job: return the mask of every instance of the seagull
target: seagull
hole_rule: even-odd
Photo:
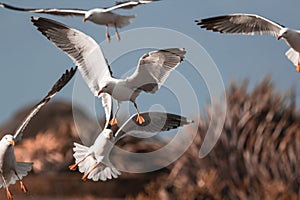
[[[26,187],[22,181],[22,178],[25,177],[32,168],[33,162],[16,162],[14,151],[14,144],[22,139],[23,131],[25,129],[29,122],[40,109],[58,92],[69,82],[75,73],[77,68],[77,66],[75,69],[71,68],[69,72],[68,69],[55,84],[45,97],[37,104],[33,108],[30,112],[25,118],[16,130],[14,134],[6,134],[0,141],[0,173],[1,177],[0,182],[0,187],[4,187],[6,189],[6,193],[8,200],[13,198],[11,191],[9,189],[9,185],[14,184],[19,179],[21,190],[25,193],[29,192]]]
[[[144,91],[148,93],[155,93],[165,81],[169,75],[182,61],[186,52],[184,48],[174,48],[158,50],[147,53],[142,56],[134,73],[130,76],[124,79],[117,79],[111,76],[111,71],[103,54],[100,46],[92,38],[77,30],[50,19],[38,17],[32,17],[32,21],[39,31],[69,56],[78,67],[84,79],[96,97],[103,94],[107,94],[118,101],[117,108],[113,118],[110,122],[111,126],[117,123],[116,118],[120,102],[125,101],[130,101],[133,103],[138,114],[137,121],[141,124],[145,121],[139,113],[138,107],[136,103],[136,99],[141,92]]]
[[[113,165],[110,161],[109,158],[110,153],[117,141],[131,133],[139,134],[143,133],[156,132],[166,131],[177,128],[181,126],[186,125],[194,122],[189,120],[185,117],[173,114],[160,112],[146,112],[141,114],[145,120],[145,124],[141,125],[136,121],[138,114],[132,115],[114,134],[112,130],[108,128],[104,129],[98,136],[93,145],[89,147],[76,143],[75,142],[73,150],[74,152],[75,164],[70,166],[70,170],[76,170],[78,166],[80,172],[83,173],[82,180],[85,181],[88,179],[95,181],[99,181],[100,180],[105,181],[108,179],[116,178],[121,174]]]
[[[270,35],[277,36],[277,41],[283,38],[286,42],[291,48],[285,54],[288,58],[296,67],[296,71],[300,73],[300,31],[287,28],[277,23],[265,18],[258,15],[252,14],[228,14],[230,15],[219,16],[198,20],[194,21],[203,28],[214,31],[215,32],[237,34],[244,34],[249,35],[260,34],[258,35],[266,34]]]
[[[45,8],[46,9],[40,8],[21,8],[6,4],[0,2],[0,7],[18,11],[24,11],[34,13],[41,13],[54,15],[61,16],[79,16],[83,17],[83,22],[90,21],[96,24],[101,25],[106,25],[106,37],[109,42],[110,40],[110,36],[108,30],[109,26],[115,27],[116,35],[117,40],[120,40],[120,36],[118,30],[118,29],[128,25],[133,21],[136,16],[132,15],[126,16],[117,14],[111,11],[119,9],[130,9],[136,6],[150,3],[154,1],[159,1],[157,0],[141,0],[139,1],[134,1],[116,2],[116,5],[108,8],[96,8],[88,10],[76,9],[67,9]]]

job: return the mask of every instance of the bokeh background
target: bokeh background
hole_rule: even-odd
[[[211,16],[239,12],[260,14],[288,27],[299,28],[298,18],[300,17],[297,8],[300,3],[296,0],[284,2],[278,0],[254,1],[241,1],[235,0],[223,2],[214,0],[206,2],[194,0],[185,1],[177,0],[164,0],[125,11],[121,10],[117,13],[126,14],[136,14],[137,17],[132,24],[119,31],[124,31],[136,28],[149,27],[161,27],[176,30],[191,37],[204,47],[217,65],[220,71],[225,84],[228,85],[232,79],[240,82],[246,78],[250,80],[249,87],[252,88],[268,74],[274,82],[276,89],[284,92],[293,86],[297,93],[297,104],[300,100],[298,86],[299,75],[284,54],[288,48],[284,41],[276,41],[274,37],[268,36],[253,36],[223,35],[202,30],[195,24],[194,20]],[[73,66],[72,61],[40,34],[30,22],[30,16],[40,16],[49,17],[69,25],[83,31],[94,38],[99,43],[105,40],[105,28],[91,23],[83,23],[81,17],[67,18],[12,11],[1,8],[0,15],[1,32],[0,43],[1,68],[0,79],[1,103],[2,103],[0,122],[3,122],[11,117],[13,113],[24,106],[38,101],[65,69]],[[4,2],[21,7],[64,8],[77,8],[88,9],[96,7],[104,7],[112,5],[114,1],[94,0],[87,1],[71,0],[58,1],[38,0],[29,0],[25,1],[12,0]],[[122,67],[112,64],[113,73],[119,78],[125,72],[135,67],[138,59],[144,52],[138,52],[132,55],[132,59],[122,59]],[[73,87],[71,82],[58,97],[67,100],[71,100]],[[201,102],[209,102],[208,92],[204,88],[199,98]],[[178,68],[188,77],[189,67]],[[146,110],[148,105],[140,109]],[[112,36],[115,30],[111,29]],[[127,39],[122,38],[121,43]],[[112,42],[116,42],[114,37]]]
[[[110,45],[123,44],[127,37],[122,37],[122,31],[146,27],[166,28],[181,32],[198,42],[205,49],[217,66],[227,89],[227,102],[223,101],[212,103],[204,81],[200,76],[193,76],[195,71],[186,60],[178,68],[178,72],[185,77],[189,77],[200,106],[196,112],[189,110],[181,114],[176,106],[182,102],[172,102],[169,97],[177,96],[164,88],[155,95],[141,95],[138,100],[141,110],[148,110],[154,104],[161,109],[184,115],[197,120],[197,135],[192,145],[178,161],[156,172],[139,174],[123,173],[120,178],[106,182],[92,182],[82,183],[80,173],[69,172],[67,166],[73,163],[72,152],[72,141],[81,142],[73,118],[74,110],[81,119],[82,129],[89,133],[97,133],[98,128],[94,126],[99,121],[90,117],[88,108],[82,103],[71,105],[73,93],[74,80],[80,80],[80,73],[55,97],[58,101],[50,103],[36,116],[25,131],[23,141],[16,148],[17,159],[24,161],[31,161],[35,162],[33,172],[24,179],[31,192],[29,199],[97,199],[102,198],[177,199],[298,199],[300,192],[299,130],[300,116],[298,108],[300,101],[298,85],[299,75],[290,61],[283,55],[288,48],[284,41],[277,41],[271,36],[253,36],[223,35],[201,30],[193,20],[212,16],[233,13],[254,13],[264,16],[288,27],[299,29],[299,2],[295,0],[291,1],[268,0],[264,1],[221,1],[213,0],[204,2],[196,0],[165,0],[137,7],[132,10],[117,11],[122,14],[136,14],[137,17],[132,24],[120,30],[122,40],[117,43],[113,37]],[[88,22],[83,24],[81,17],[66,18],[12,11],[0,8],[0,53],[1,67],[0,80],[1,102],[0,129],[2,133],[13,131],[32,106],[41,99],[65,70],[73,65],[72,61],[37,31],[30,21],[30,16],[42,16],[57,20],[86,33],[94,38],[99,44],[105,40],[105,28]],[[221,104],[227,105],[228,109],[224,128],[220,139],[212,152],[203,159],[199,159],[198,153],[209,124],[212,105],[217,111]],[[87,1],[71,0],[58,1],[40,0],[32,0],[22,1],[13,0],[4,2],[20,7],[65,8],[81,8],[85,9],[110,6],[114,1],[94,0]],[[129,136],[117,144],[124,149],[134,152],[149,152],[164,147],[166,140],[151,138],[146,142]],[[116,77],[121,77],[134,69],[139,58],[146,50],[132,52],[111,63],[112,71]],[[11,189],[18,198],[23,199],[24,195],[20,192],[16,183]],[[103,111],[97,108],[100,123],[103,123]],[[83,85],[86,95],[91,95],[87,87]],[[191,133],[191,129],[185,128],[186,135]],[[116,162],[127,163],[119,158]],[[114,29],[110,29],[111,35],[114,36]],[[1,196],[5,195],[4,190],[0,190]]]

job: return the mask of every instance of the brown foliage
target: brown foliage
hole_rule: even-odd
[[[267,77],[265,80],[250,92],[247,92],[247,84],[246,80],[240,87],[233,83],[227,91],[227,103],[228,109],[226,115],[226,121],[220,138],[212,151],[203,159],[199,159],[198,153],[209,124],[211,114],[209,109],[207,113],[207,118],[201,118],[198,129],[198,134],[190,148],[176,163],[169,167],[171,172],[160,177],[148,184],[144,192],[138,195],[136,199],[271,199],[296,199],[300,197],[300,121],[299,112],[295,107],[294,99],[275,92],[273,86]]]

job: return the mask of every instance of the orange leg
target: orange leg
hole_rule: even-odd
[[[21,190],[25,193],[29,192],[28,191],[28,190],[18,175],[16,171],[15,170],[15,175],[16,175],[20,183]]]
[[[86,181],[89,174],[101,164],[99,163],[97,163],[91,170],[83,175],[82,178],[83,181]]]
[[[13,196],[7,185],[5,178],[2,176],[3,183],[6,190],[7,199],[13,199]]]
[[[138,114],[137,120],[136,120],[139,124],[143,124],[145,122],[144,118],[140,115],[137,105],[135,102],[133,102],[135,107]]]
[[[113,117],[110,121],[109,123],[112,127],[113,126],[117,124],[117,121],[116,116],[118,112],[120,107],[119,102],[117,102],[117,108],[115,113]]]
[[[110,36],[108,30],[108,25],[106,25],[106,38],[109,43],[110,41]]]
[[[75,171],[80,163],[84,161],[87,157],[91,155],[92,154],[89,154],[86,156],[81,160],[79,162],[69,166],[69,168],[71,171]]]
[[[20,181],[21,190],[25,193],[29,192],[28,191],[28,190],[22,181]]]
[[[8,186],[6,189],[7,199],[13,199],[13,198],[12,194],[8,188]]]
[[[298,64],[296,68],[296,71],[299,72],[300,72],[300,53],[298,59]]]
[[[120,41],[120,37],[116,24],[115,24],[116,38],[119,42]]]

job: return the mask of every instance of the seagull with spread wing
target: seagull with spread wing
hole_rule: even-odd
[[[128,25],[135,19],[135,15],[131,15],[127,16],[118,14],[111,11],[119,9],[130,9],[136,6],[150,3],[158,0],[141,0],[139,1],[132,1],[116,2],[116,5],[108,8],[96,8],[88,10],[76,9],[67,9],[45,8],[46,9],[40,8],[21,8],[6,4],[0,2],[0,7],[2,7],[13,10],[30,12],[33,13],[39,13],[55,15],[60,16],[79,16],[83,17],[83,22],[90,21],[99,25],[106,25],[106,37],[109,42],[110,40],[110,36],[108,30],[109,26],[115,27],[116,35],[117,40],[120,40],[120,36],[118,30],[118,29]]]
[[[286,55],[291,62],[296,66],[296,71],[300,73],[300,31],[287,28],[277,23],[265,18],[258,15],[250,14],[228,14],[230,15],[219,16],[198,20],[196,20],[197,24],[206,29],[216,32],[232,34],[244,34],[249,35],[260,34],[258,35],[267,34],[277,36],[278,41],[282,37],[291,48],[286,52]]]
[[[135,72],[130,76],[124,79],[117,79],[112,77],[110,69],[103,54],[100,46],[92,38],[81,32],[75,29],[50,19],[38,17],[32,17],[32,21],[39,31],[69,56],[78,67],[84,79],[94,94],[95,96],[104,95],[111,96],[119,102],[113,118],[110,122],[113,126],[116,122],[116,115],[119,109],[119,103],[123,101],[131,101],[134,105],[138,114],[137,120],[141,125],[144,121],[143,117],[140,114],[136,103],[136,99],[141,92],[155,93],[162,85],[170,74],[182,61],[186,52],[184,48],[173,48],[154,51],[144,54],[140,59]]]
[[[7,198],[12,200],[12,194],[9,189],[9,185],[14,184],[18,180],[19,180],[22,191],[26,193],[28,191],[23,182],[22,183],[22,178],[27,175],[29,171],[31,171],[33,163],[29,162],[17,162],[14,153],[14,144],[22,139],[23,131],[26,127],[29,122],[40,109],[58,92],[69,82],[77,70],[72,68],[69,72],[68,69],[62,76],[54,85],[45,97],[37,104],[34,107],[30,112],[25,118],[16,130],[14,134],[15,135],[7,134],[0,140],[0,173],[1,177],[0,182],[0,187],[4,187],[6,190]]]
[[[136,121],[138,114],[131,116],[114,134],[111,129],[107,128],[102,131],[98,136],[93,145],[89,147],[76,143],[74,143],[74,152],[75,164],[68,167],[72,170],[76,170],[77,166],[80,172],[84,174],[82,177],[83,181],[90,179],[94,181],[98,181],[100,180],[105,181],[108,179],[117,178],[121,174],[113,165],[110,161],[109,158],[110,153],[114,146],[119,140],[127,135],[132,133],[136,134],[147,133],[153,133],[175,129],[181,126],[189,124],[193,122],[184,117],[177,115],[168,113],[156,112],[146,112],[141,114],[145,120],[145,123],[141,125]]]

